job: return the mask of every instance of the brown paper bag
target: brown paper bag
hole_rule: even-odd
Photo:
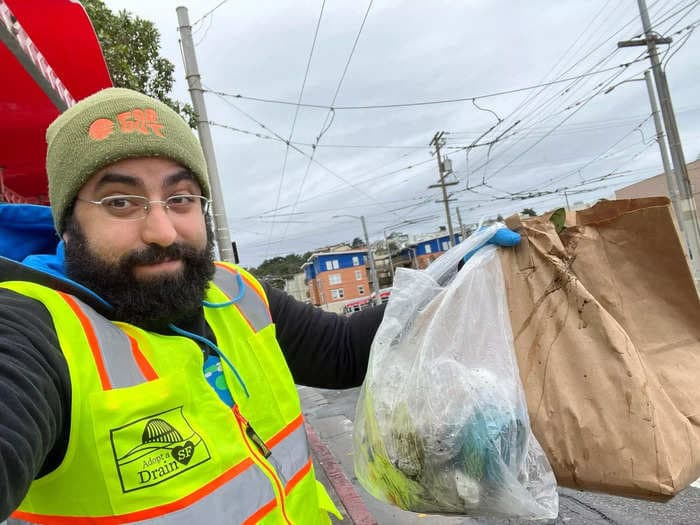
[[[517,217],[507,220],[509,226],[523,233],[523,241],[516,250],[502,250],[502,261],[520,374],[525,389],[533,431],[546,452],[560,485],[651,499],[667,499],[700,477],[700,303],[679,239],[667,197],[604,202],[567,216],[568,227],[558,235],[549,215],[520,221]]]

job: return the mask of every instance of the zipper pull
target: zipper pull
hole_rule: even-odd
[[[250,439],[257,447],[266,459],[271,455],[271,451],[249,423],[247,423],[246,428],[246,433]]]
[[[260,452],[267,459],[271,455],[271,451],[266,445],[262,438],[257,434],[252,426],[245,418],[240,412],[237,404],[234,407],[234,412],[236,416],[240,423],[245,425],[245,430],[246,434],[250,440],[254,443]]]

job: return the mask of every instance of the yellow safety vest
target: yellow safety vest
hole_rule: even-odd
[[[216,274],[205,297],[207,302],[220,304],[238,298],[230,307],[204,307],[205,317],[215,334],[218,348],[237,369],[240,381],[222,359],[225,381],[236,403],[233,409],[222,402],[203,375],[203,358],[199,346],[187,337],[150,333],[132,325],[109,321],[73,296],[31,282],[4,282],[1,286],[41,301],[51,314],[70,373],[72,392],[70,437],[64,459],[57,469],[33,482],[25,498],[8,523],[84,524],[91,523],[137,523],[180,524],[202,523],[329,524],[328,512],[339,514],[322,485],[316,481],[298,397],[292,377],[277,342],[265,294],[260,284],[240,267],[218,262]]]

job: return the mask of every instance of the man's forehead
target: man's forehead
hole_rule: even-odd
[[[167,159],[155,158],[137,158],[124,160],[110,164],[102,168],[86,182],[85,186],[90,186],[97,189],[109,184],[122,184],[143,187],[155,185],[165,187],[175,185],[183,181],[190,181],[199,187],[199,183],[194,175],[190,170],[175,162]]]

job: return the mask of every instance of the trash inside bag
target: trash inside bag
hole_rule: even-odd
[[[536,519],[554,519],[559,512],[555,477],[544,453],[531,431],[523,389],[519,378],[501,268],[495,246],[480,248],[458,272],[457,265],[464,255],[484,244],[499,226],[493,226],[476,233],[441,256],[425,271],[398,269],[383,321],[372,344],[368,371],[357,404],[354,435],[354,470],[363,487],[377,498],[407,510],[419,512],[452,513],[474,516],[492,515]]]

